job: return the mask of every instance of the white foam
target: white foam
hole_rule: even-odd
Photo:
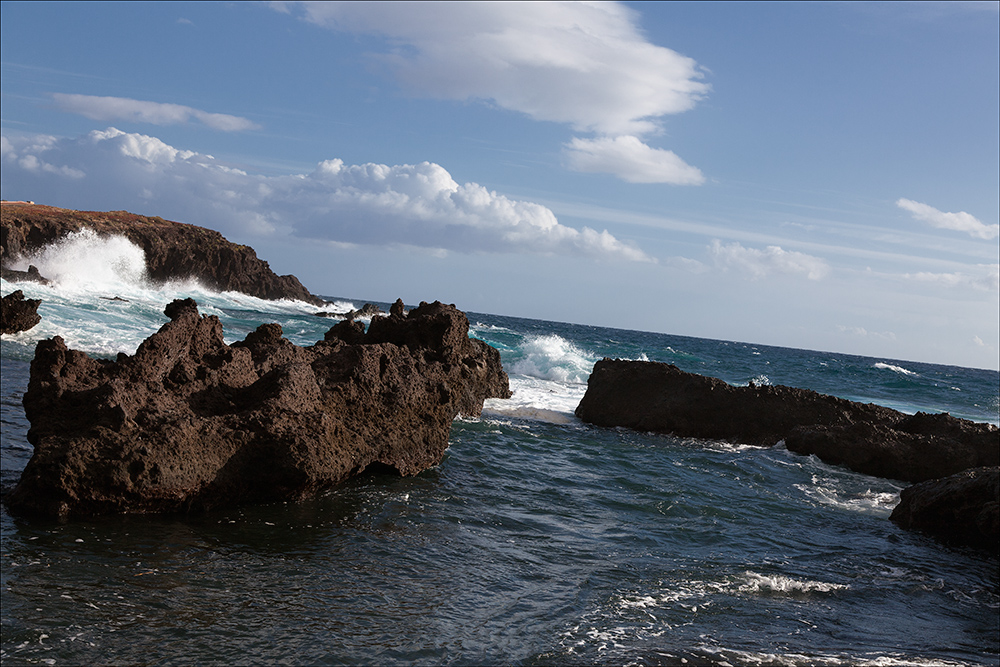
[[[808,580],[798,580],[782,575],[764,575],[747,570],[743,575],[744,581],[736,587],[735,592],[746,594],[758,594],[762,593],[777,594],[787,594],[792,595],[814,593],[829,593],[835,591],[848,589],[850,585]]]
[[[517,349],[518,357],[511,366],[510,373],[566,383],[582,383],[586,381],[593,369],[596,358],[590,356],[567,340],[557,335],[528,335]]]
[[[483,413],[488,416],[499,416],[528,419],[563,424],[577,421],[574,413],[586,389],[586,385],[565,383],[525,376],[511,376],[510,385],[513,395],[510,399],[488,399],[484,402]]]
[[[34,253],[13,259],[10,267],[24,271],[30,265],[36,265],[41,275],[64,289],[84,290],[96,288],[103,291],[142,286],[146,285],[146,268],[144,251],[123,236],[101,237],[91,230],[85,229],[69,234],[63,238],[40,249]]]
[[[878,362],[873,365],[874,368],[889,370],[903,375],[919,377],[919,375],[915,372],[909,370],[902,367],[882,362]]]
[[[804,493],[815,502],[847,510],[887,517],[899,501],[899,491],[873,491],[869,489],[854,493],[838,488],[834,480],[819,480],[815,474],[812,485],[798,484],[792,485]]]

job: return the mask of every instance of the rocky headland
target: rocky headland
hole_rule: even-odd
[[[756,386],[736,387],[718,379],[687,372],[667,363],[604,359],[596,363],[576,415],[585,422],[607,427],[624,427],[637,430],[771,447],[782,440],[790,451],[814,455],[831,464],[843,465],[859,473],[911,482],[926,482],[978,467],[996,471],[1000,463],[1000,432],[995,425],[977,423],[943,414],[908,414],[873,404],[863,404],[802,389],[780,386]],[[947,492],[959,493],[966,503],[974,496],[981,507],[997,506],[997,486],[975,482],[967,490],[955,491],[977,478],[960,478],[947,485]],[[978,528],[951,528],[950,537],[978,534],[981,526],[992,526],[992,532],[974,539],[975,544],[991,541],[994,552],[1000,547],[997,523],[976,519]],[[933,533],[933,526],[948,523],[911,518],[896,522]],[[919,499],[929,492],[940,498],[946,491],[917,485],[903,493]],[[933,503],[914,501],[908,516],[915,516]]]
[[[164,283],[173,279],[191,278],[214,290],[239,292],[265,299],[294,299],[321,306],[325,301],[313,295],[292,275],[278,276],[270,268],[267,262],[259,259],[252,247],[230,243],[218,232],[193,225],[133,214],[123,211],[101,212],[79,211],[23,202],[3,202],[0,206],[0,260],[5,276],[14,279],[42,279],[42,276],[14,275],[7,265],[16,258],[25,256],[74,232],[88,228],[101,236],[123,236],[144,250],[148,278],[155,283]]]
[[[200,315],[193,299],[171,302],[164,312],[171,320],[141,344],[134,355],[119,354],[117,361],[97,359],[68,348],[58,336],[38,343],[23,404],[31,427],[27,436],[35,450],[16,487],[4,500],[13,514],[61,519],[119,513],[190,512],[245,503],[298,499],[336,485],[373,466],[411,476],[442,461],[452,421],[458,414],[479,415],[485,398],[511,396],[497,350],[468,336],[468,319],[453,306],[427,302],[405,314],[398,300],[387,317],[374,316],[366,333],[362,324],[344,320],[329,330],[323,340],[302,348],[285,339],[278,324],[264,324],[239,342],[227,346],[219,318]]]

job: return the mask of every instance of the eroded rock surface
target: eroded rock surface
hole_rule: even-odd
[[[423,303],[409,313],[373,318],[368,334],[357,323],[342,321],[314,346],[301,348],[286,340],[278,324],[264,324],[238,344],[226,345],[219,319],[200,315],[193,300],[169,303],[165,311],[170,320],[131,356],[120,354],[116,361],[95,359],[68,348],[59,337],[39,342],[24,403],[35,452],[6,503],[13,513],[59,518],[130,512],[196,511],[242,503],[300,498],[337,484],[377,463],[410,476],[441,462],[452,422],[457,414],[479,415],[484,398],[511,396],[498,351],[468,336],[468,320],[453,306]]]
[[[11,334],[29,330],[40,322],[41,318],[36,312],[42,300],[36,299],[25,299],[22,290],[16,290],[2,298],[2,304],[0,304],[0,334]]]
[[[575,413],[583,420],[601,426],[621,426],[639,430],[765,446],[784,440],[789,450],[816,455],[827,462],[845,465],[858,472],[913,482],[949,475],[974,466],[987,466],[1000,464],[1000,431],[993,425],[975,423],[945,415],[916,414],[912,416],[874,404],[862,404],[808,390],[779,386],[735,387],[719,379],[688,373],[666,363],[603,359],[595,365],[586,393]]]
[[[950,543],[965,545],[991,551],[995,555],[1000,554],[1000,468],[995,466],[972,468],[953,475],[916,484],[902,491],[900,502],[893,511],[890,519],[902,527],[927,533]]]

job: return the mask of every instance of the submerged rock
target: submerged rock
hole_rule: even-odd
[[[911,415],[873,404],[862,404],[808,390],[779,386],[735,387],[719,379],[688,373],[666,363],[603,359],[596,364],[576,413],[582,420],[600,426],[617,426],[689,437],[723,440],[770,447],[783,439],[790,451],[815,455],[827,462],[845,465],[858,472],[907,481],[915,482],[955,473],[969,467],[1000,464],[1000,432],[994,425],[973,423],[946,415]]]
[[[925,532],[950,543],[970,546],[991,551],[995,555],[1000,555],[1000,466],[972,468],[950,476],[916,484],[902,491],[900,502],[893,511],[890,519],[904,528]]]
[[[25,299],[22,290],[17,290],[2,298],[2,305],[0,305],[0,334],[11,334],[29,330],[40,322],[41,318],[36,312],[42,300],[34,299]]]
[[[368,334],[343,321],[312,347],[298,347],[283,337],[279,324],[265,324],[234,345],[224,343],[221,323],[215,316],[201,316],[193,299],[169,303],[165,311],[171,321],[141,344],[133,357],[121,353],[116,361],[96,359],[67,348],[61,338],[39,341],[23,403],[31,426],[27,437],[36,449],[16,488],[5,500],[12,513],[60,518],[119,513],[197,511],[243,503],[297,499],[333,486],[375,464],[412,476],[441,462],[452,422],[457,414],[479,415],[484,398],[511,396],[497,350],[468,336],[468,320],[455,306],[423,303],[408,314],[373,318]]]

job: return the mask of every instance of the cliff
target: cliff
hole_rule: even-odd
[[[125,237],[145,251],[148,278],[159,284],[173,279],[194,278],[210,289],[222,291],[235,291],[265,299],[294,299],[320,305],[325,301],[313,295],[293,275],[277,276],[251,247],[230,243],[218,232],[190,224],[168,221],[158,217],[147,217],[122,211],[102,212],[79,211],[21,202],[4,202],[0,208],[0,263],[5,268],[10,259],[30,253],[75,231],[90,229],[102,236],[120,235]]]

